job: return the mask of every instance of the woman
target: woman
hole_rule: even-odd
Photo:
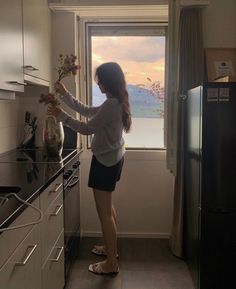
[[[56,117],[58,121],[62,121],[66,125],[78,132],[85,135],[93,135],[91,147],[93,155],[90,169],[88,185],[93,189],[97,212],[101,223],[105,246],[95,246],[92,252],[99,255],[106,255],[106,259],[102,262],[96,263],[89,266],[89,271],[98,274],[111,274],[118,273],[119,269],[117,259],[117,244],[116,213],[112,203],[112,192],[115,190],[116,182],[120,179],[124,158],[125,149],[124,148],[123,131],[129,132],[131,125],[131,117],[128,93],[126,87],[126,81],[122,70],[117,63],[110,62],[100,65],[96,70],[95,75],[95,79],[102,93],[106,95],[106,100],[100,107],[89,107],[84,105],[72,96],[61,82],[56,83],[56,90],[62,99],[68,106],[82,115],[90,118],[87,123],[76,120],[72,118],[66,113],[58,107],[49,107],[48,112]],[[48,103],[47,96],[41,96],[41,102]]]

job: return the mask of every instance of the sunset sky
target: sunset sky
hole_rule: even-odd
[[[147,82],[147,78],[149,78],[153,81],[159,80],[163,88],[164,84],[164,74],[165,70],[164,66],[165,62],[165,37],[155,36],[156,37],[146,36],[126,36],[110,37],[100,36],[98,37],[92,36],[92,54],[93,70],[102,63],[111,61],[119,63],[125,74],[127,83],[132,84],[141,84],[145,85]]]

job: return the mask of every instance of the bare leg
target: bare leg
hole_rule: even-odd
[[[106,247],[103,243],[103,245],[96,245],[94,246],[95,250],[99,252],[100,250],[100,252],[104,252],[106,255]],[[112,216],[114,221],[117,227],[117,215],[114,205],[112,205]]]
[[[98,190],[94,188],[94,196],[97,210],[100,221],[101,221],[101,225],[106,248],[107,258],[103,265],[103,269],[106,271],[116,271],[118,268],[117,257],[116,259],[117,253],[117,239],[116,218],[116,214],[114,209],[112,206],[112,192]]]
[[[112,205],[112,216],[117,227],[117,215],[114,205]]]

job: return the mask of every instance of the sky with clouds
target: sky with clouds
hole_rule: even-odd
[[[93,70],[102,63],[111,61],[119,63],[125,73],[127,84],[145,85],[147,82],[147,78],[149,78],[153,81],[160,81],[162,87],[164,87],[165,61],[165,37],[149,36],[119,36],[115,37],[107,36],[92,36],[92,66]]]

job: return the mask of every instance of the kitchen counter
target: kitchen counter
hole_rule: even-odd
[[[32,160],[32,159],[23,160],[18,156],[18,160],[10,157],[13,155],[20,155],[18,150],[13,151],[8,154],[4,154],[0,155],[0,196],[6,195],[4,187],[19,187],[20,191],[16,194],[25,201],[31,202],[43,192],[48,185],[61,173],[63,172],[65,166],[76,156],[81,153],[81,149],[74,149],[67,153],[66,155],[56,159],[45,159],[40,161],[36,159]],[[20,203],[14,196],[9,198],[9,200],[3,203],[0,207],[0,228],[8,227],[27,206]],[[35,154],[40,154],[37,148],[35,152],[31,151]]]

